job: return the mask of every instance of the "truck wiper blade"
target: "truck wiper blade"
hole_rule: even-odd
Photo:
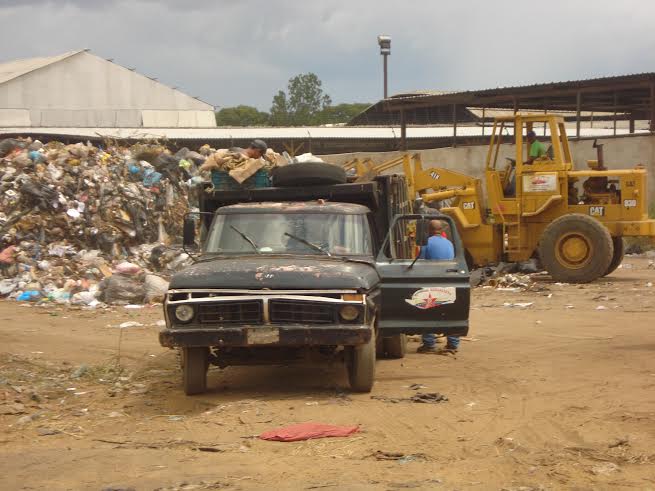
[[[328,256],[331,256],[330,252],[325,250],[317,245],[310,242],[305,239],[302,238],[294,235],[287,232],[286,231],[283,235],[287,236],[300,242],[308,246],[313,249],[322,253]]]
[[[256,243],[247,235],[235,227],[231,225],[229,227],[237,233],[252,246],[256,253],[260,254],[259,248],[258,247]]]

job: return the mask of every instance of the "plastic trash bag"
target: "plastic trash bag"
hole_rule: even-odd
[[[120,274],[116,274],[102,280],[99,286],[101,292],[99,299],[108,304],[140,304],[144,302],[145,293],[143,285],[131,277]]]
[[[169,282],[159,276],[153,275],[146,275],[144,287],[145,293],[145,303],[163,303],[164,298],[168,289]]]

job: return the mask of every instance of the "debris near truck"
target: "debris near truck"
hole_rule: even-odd
[[[101,147],[81,143],[70,145],[54,142],[43,145],[40,141],[4,140],[0,142],[2,153],[0,164],[0,296],[22,300],[98,306],[102,303],[143,302],[147,273],[168,275],[188,262],[188,255],[171,247],[172,239],[180,235],[183,217],[188,209],[188,186],[184,185],[198,166],[188,160],[202,155],[186,150],[184,157],[173,155],[160,146],[139,144],[130,148],[114,144]],[[116,288],[124,276],[120,289]]]

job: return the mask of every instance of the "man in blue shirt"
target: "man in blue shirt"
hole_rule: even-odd
[[[455,257],[453,243],[446,237],[443,222],[439,220],[431,220],[429,224],[429,232],[430,236],[427,242],[427,245],[421,248],[419,258],[429,260],[451,260]],[[422,338],[423,343],[417,350],[418,353],[437,353],[435,334],[424,334]],[[447,346],[440,352],[444,354],[456,352],[459,346],[459,337],[455,336],[447,336]]]

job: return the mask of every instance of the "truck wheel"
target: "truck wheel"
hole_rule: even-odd
[[[401,359],[405,357],[407,345],[407,337],[404,333],[392,336],[383,338],[384,351],[389,358]]]
[[[373,330],[371,338],[368,343],[362,345],[351,347],[351,351],[350,362],[348,368],[349,381],[352,390],[358,392],[370,392],[374,384],[375,376],[376,348],[376,341],[375,330]]]
[[[610,274],[616,270],[622,262],[624,258],[624,243],[622,237],[612,237],[614,249],[612,260],[609,267],[604,276],[606,276]]]
[[[555,281],[574,283],[585,283],[590,282],[606,274],[612,260],[614,250],[611,236],[608,231],[597,219],[581,214],[568,214],[558,218],[548,225],[541,236],[539,243],[539,255],[544,266]]]
[[[345,170],[341,167],[336,165],[320,162],[307,162],[303,163],[293,164],[276,168],[272,175],[273,185],[277,187],[293,187],[319,185],[325,185],[342,184],[347,182]]]
[[[194,347],[190,348],[183,348],[182,353],[183,387],[186,395],[192,395],[206,392],[207,384],[207,373],[209,357],[209,350],[205,347]]]

